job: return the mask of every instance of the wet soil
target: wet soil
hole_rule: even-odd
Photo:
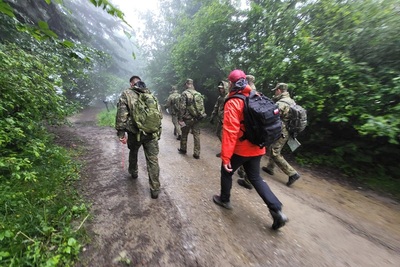
[[[160,142],[160,162],[162,190],[158,199],[151,199],[144,155],[141,148],[139,152],[139,179],[132,180],[127,172],[128,149],[118,142],[114,128],[98,127],[95,122],[99,109],[91,108],[71,118],[72,126],[61,128],[56,131],[59,141],[68,146],[82,148],[83,177],[78,186],[83,195],[91,205],[91,219],[85,223],[91,240],[85,247],[76,266],[319,266],[400,266],[400,204],[389,198],[339,182],[332,175],[296,166],[302,178],[289,189],[285,184],[288,178],[279,170],[274,176],[262,173],[265,180],[284,205],[283,210],[290,220],[287,225],[278,231],[270,230],[272,221],[267,208],[255,191],[242,188],[234,181],[231,199],[233,210],[226,210],[212,203],[212,196],[219,193],[219,175],[220,159],[214,156],[219,152],[220,143],[212,131],[203,131],[201,137],[201,157],[198,161],[192,157],[193,139],[189,136],[188,155],[177,154],[179,144],[174,135],[170,116],[166,115],[163,120],[163,132]],[[234,180],[239,177],[235,173]]]

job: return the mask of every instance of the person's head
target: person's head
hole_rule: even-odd
[[[178,92],[177,87],[178,86],[172,86],[171,89],[170,93]]]
[[[218,86],[218,90],[220,94],[224,94],[225,92],[225,87],[223,82],[221,82],[223,81],[219,82]]]
[[[242,90],[247,84],[246,78],[246,74],[242,70],[238,69],[234,69],[236,70],[231,71],[229,75],[228,74],[229,87],[231,91],[234,90]]]
[[[189,78],[188,78],[185,83],[185,87],[188,88],[193,87],[193,80]]]
[[[252,75],[246,75],[246,79],[249,85],[252,89],[252,90],[256,90],[255,83],[254,85],[255,79],[256,78]]]
[[[285,92],[287,92],[288,88],[288,85],[285,83],[277,83],[277,85],[270,91],[273,91],[275,95],[276,96],[277,96]]]
[[[132,88],[138,81],[141,81],[141,78],[138,76],[135,75],[131,77],[129,81]]]
[[[255,82],[255,77],[252,75],[246,75],[246,79],[250,85],[250,83],[253,83]]]

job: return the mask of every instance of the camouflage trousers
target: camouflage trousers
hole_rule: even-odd
[[[193,120],[184,120],[186,126],[181,128],[182,132],[182,136],[180,142],[180,149],[183,151],[187,151],[187,144],[188,136],[190,132],[193,134],[194,144],[194,148],[193,155],[198,156],[200,156],[200,128],[199,121]]]
[[[281,154],[281,151],[287,142],[289,138],[289,134],[285,127],[282,131],[283,137],[282,137],[273,143],[268,149],[268,156],[269,160],[267,166],[268,170],[274,171],[275,166],[278,166],[285,174],[289,176],[293,175],[297,173],[295,169],[289,164]]]
[[[144,153],[145,155],[147,168],[149,179],[150,189],[152,192],[156,192],[160,190],[159,172],[160,172],[158,160],[159,149],[158,140],[157,138],[151,135],[140,135],[140,141],[137,141],[137,134],[132,133],[128,131],[128,138],[129,158],[129,173],[133,176],[138,176],[138,151],[141,146],[143,146]]]
[[[182,135],[181,127],[178,122],[178,116],[176,115],[171,115],[172,117],[172,122],[174,126],[174,134],[178,135],[178,136]]]

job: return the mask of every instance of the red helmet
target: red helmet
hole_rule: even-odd
[[[240,78],[246,79],[246,75],[242,70],[236,69],[232,71],[231,72],[228,77],[228,80],[234,83],[238,81],[240,79],[242,79]]]

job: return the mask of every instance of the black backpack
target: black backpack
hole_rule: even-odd
[[[244,121],[245,131],[241,139],[242,140],[246,139],[262,148],[262,147],[269,146],[281,137],[282,133],[282,123],[280,117],[279,107],[270,99],[259,92],[251,91],[249,96],[247,97],[240,93],[232,95],[225,100],[225,104],[230,98],[241,98],[244,102]]]
[[[290,107],[289,116],[289,120],[287,124],[287,128],[289,133],[294,137],[295,137],[306,128],[307,124],[307,112],[302,106],[298,105],[295,103],[291,105],[291,104],[285,101],[281,100],[280,101],[285,103],[289,105]]]

